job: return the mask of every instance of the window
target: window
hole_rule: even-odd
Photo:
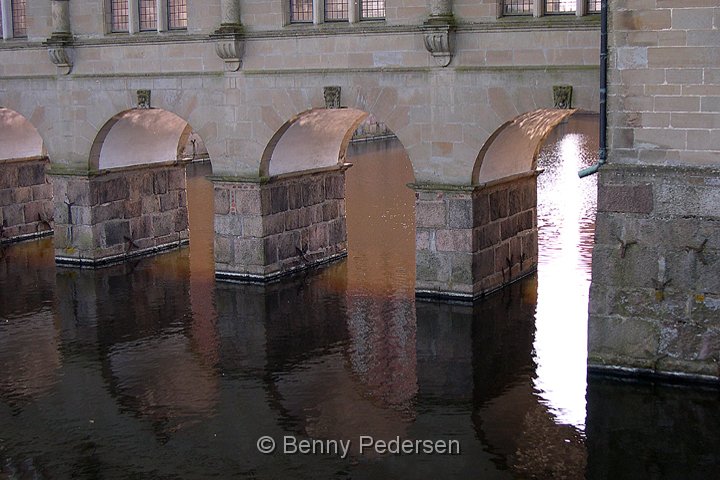
[[[139,0],[138,10],[139,14],[139,25],[140,31],[148,31],[157,30],[157,23],[156,0]]]
[[[325,0],[324,6],[325,14],[325,21],[348,21],[348,0]]]
[[[588,5],[587,9],[588,13],[595,13],[600,12],[601,8],[601,0],[588,0]]]
[[[503,6],[503,15],[519,15],[526,14],[531,15],[533,14],[534,4],[533,0],[505,0]]]
[[[187,29],[187,4],[186,0],[168,0],[168,25],[169,29]]]
[[[545,7],[545,14],[571,13],[575,13],[577,4],[576,0],[546,0]]]
[[[18,38],[27,37],[26,22],[26,0],[12,0],[11,3],[12,18],[13,32],[13,37]]]
[[[385,17],[385,0],[360,0],[360,19],[381,19]]]
[[[128,4],[128,0],[111,0],[111,32],[129,32]]]
[[[290,0],[290,19],[291,23],[298,23],[313,22],[313,0]]]
[[[0,8],[0,39],[2,39],[3,35],[2,17],[2,8]]]

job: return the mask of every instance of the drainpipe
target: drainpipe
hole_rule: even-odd
[[[599,159],[597,163],[578,172],[579,177],[582,178],[596,173],[601,166],[606,163],[607,155],[606,134],[607,136],[607,59],[608,55],[607,34],[608,23],[607,18],[607,6],[608,0],[601,0],[601,24],[600,47],[600,88],[599,92],[600,96],[599,129]]]

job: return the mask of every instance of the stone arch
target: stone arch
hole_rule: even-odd
[[[379,86],[363,78],[350,81],[335,81],[342,86],[341,107],[338,111],[353,110],[372,115],[385,124],[396,135],[408,155],[416,178],[420,169],[426,168],[421,160],[429,156],[429,145],[421,140],[421,124],[427,123],[427,109],[418,107],[416,101],[417,93],[410,95],[405,85],[387,85]],[[264,171],[266,166],[262,160],[276,147],[279,138],[294,121],[311,111],[326,110],[322,86],[310,85],[291,89],[274,90],[271,94],[272,104],[253,104],[249,109],[249,116],[258,122],[253,127],[253,139],[248,139],[241,154],[243,159],[236,167],[241,169],[246,168],[252,172]]]
[[[483,184],[505,178],[530,172],[536,169],[538,155],[545,141],[552,131],[562,122],[573,114],[586,111],[574,109],[539,109],[522,114],[500,126],[488,139],[481,149],[474,165],[472,176],[472,183],[476,185]]]
[[[133,166],[173,162],[180,161],[189,138],[194,132],[187,121],[175,114],[163,109],[153,108],[151,109],[130,109],[116,115],[106,122],[97,134],[90,151],[89,165],[91,170],[103,170]]]
[[[25,160],[47,158],[47,153],[43,139],[33,124],[25,117],[14,110],[8,108],[0,107],[0,162],[11,160]]]
[[[261,158],[260,169],[260,177],[268,177],[297,172],[308,171],[341,166],[344,162],[345,152],[355,130],[368,115],[366,112],[351,108],[341,109],[312,109],[297,115],[283,125],[270,140]]]

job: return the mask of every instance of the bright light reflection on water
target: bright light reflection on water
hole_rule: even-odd
[[[560,423],[573,425],[582,431],[585,427],[586,409],[587,309],[596,201],[596,177],[580,179],[577,174],[579,170],[595,162],[597,157],[597,135],[587,127],[594,127],[594,122],[586,122],[581,118],[560,126],[554,138],[547,142],[538,160],[538,167],[545,170],[538,178],[538,218],[539,240],[538,293],[536,316],[536,331],[533,345],[537,367],[534,383],[543,400]]]

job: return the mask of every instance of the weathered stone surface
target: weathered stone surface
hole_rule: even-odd
[[[603,185],[598,188],[598,212],[642,213],[646,214],[652,212],[653,208],[653,192],[652,185],[647,184],[645,185]]]
[[[105,223],[105,230],[104,234],[105,238],[105,245],[110,246],[127,243],[127,238],[130,238],[130,226],[129,221],[120,220],[122,221],[113,221]]]
[[[17,176],[17,186],[29,186],[43,184],[45,183],[46,162],[31,162],[28,164],[19,166]]]

